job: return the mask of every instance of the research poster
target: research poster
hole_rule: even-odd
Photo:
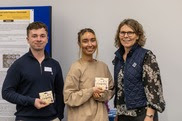
[[[0,90],[2,90],[2,85],[8,69],[14,61],[27,52],[29,48],[29,46],[26,39],[26,28],[28,25],[30,23],[34,21],[34,10],[32,9],[16,9],[14,10],[0,10]],[[2,99],[1,92],[0,94],[0,121],[13,121],[16,119],[15,118],[14,114],[16,110],[14,109],[16,108],[14,104],[9,103],[6,101]]]

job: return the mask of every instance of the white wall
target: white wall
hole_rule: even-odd
[[[166,109],[164,113],[160,114],[160,121],[181,121],[181,116],[182,112],[181,109],[182,95],[181,97],[182,90],[181,86],[182,84],[181,80],[182,68],[182,56],[180,48],[182,45],[182,41],[181,37],[182,33],[182,0],[21,0],[1,0],[0,3],[1,6],[23,6],[51,5],[53,8],[53,19],[52,23],[53,37],[52,45],[53,49],[53,58],[57,59],[61,63],[63,71],[65,77],[67,73],[72,62],[78,59],[77,32],[81,29],[86,27],[90,27],[94,29],[96,33],[97,37],[99,41],[99,59],[107,63],[110,69],[111,73],[113,73],[113,67],[111,63],[114,56],[114,51],[116,50],[114,46],[114,38],[117,27],[121,21],[125,18],[133,18],[139,21],[143,26],[147,36],[147,43],[145,47],[152,50],[156,54],[159,65],[160,66],[165,98],[167,104]]]

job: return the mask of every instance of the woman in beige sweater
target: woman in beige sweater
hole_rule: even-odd
[[[113,90],[113,80],[109,70],[106,64],[93,58],[93,54],[98,52],[98,45],[95,33],[92,29],[88,28],[86,28],[81,30],[78,34],[78,44],[80,48],[81,52],[81,58],[72,64],[68,73],[66,79],[64,87],[64,101],[67,106],[67,117],[68,121],[108,121],[108,116],[106,107],[105,102],[109,100],[112,97],[113,93],[112,88]],[[101,84],[95,85],[95,84],[95,80],[100,79]]]

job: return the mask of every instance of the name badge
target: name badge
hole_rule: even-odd
[[[47,72],[52,72],[52,68],[50,67],[44,67],[44,71]]]

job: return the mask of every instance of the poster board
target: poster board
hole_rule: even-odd
[[[0,7],[0,11],[3,10],[32,10],[34,14],[33,17],[34,18],[33,21],[40,21],[46,24],[48,28],[48,34],[49,38],[48,43],[46,46],[46,49],[50,55],[51,57],[52,53],[51,46],[52,37],[51,32],[52,34],[51,30],[52,31],[51,27],[52,25],[52,7],[50,6],[35,6],[33,7],[30,6],[26,7]]]
[[[26,28],[28,24],[34,21],[38,21],[42,22],[46,24],[48,28],[48,36],[49,36],[47,45],[46,46],[46,50],[49,54],[50,56],[52,55],[51,48],[51,44],[52,38],[51,34],[52,8],[51,6],[29,6],[25,7],[0,7],[0,90],[2,90],[2,85],[8,69],[15,60],[27,52],[29,48],[29,46],[26,39]],[[15,110],[16,112],[15,105],[10,103],[2,99],[2,96],[0,92],[0,121],[13,121],[15,120],[14,116]]]

